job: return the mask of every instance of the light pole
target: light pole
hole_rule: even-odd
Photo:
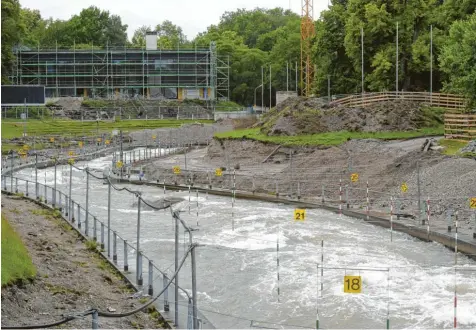
[[[258,88],[262,87],[262,84],[261,84],[255,88],[254,93],[254,104],[256,107],[256,92]],[[262,98],[263,100],[263,96],[262,94]],[[262,108],[261,110],[263,110]]]

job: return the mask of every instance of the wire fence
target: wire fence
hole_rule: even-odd
[[[193,211],[197,210],[197,226],[199,203],[193,204],[190,197],[198,186],[191,180],[182,181],[188,183],[189,199],[188,209],[190,216],[182,217],[176,212],[172,212],[174,231],[174,260],[165,258],[156,261],[142,253],[141,226],[141,215],[145,206],[157,211],[168,210],[170,206],[165,203],[159,206],[142,197],[141,191],[124,186],[119,186],[108,173],[99,174],[89,168],[68,164],[69,174],[66,183],[69,193],[57,189],[56,185],[52,187],[35,180],[30,180],[13,176],[2,175],[2,190],[23,195],[29,198],[33,198],[58,209],[73,227],[92,240],[97,241],[101,250],[116,266],[124,271],[126,276],[151,296],[155,293],[153,301],[159,304],[160,309],[171,314],[177,327],[182,327],[186,324],[188,329],[197,329],[209,321],[198,311],[196,294],[192,286],[192,292],[177,285],[179,272],[190,253],[191,261],[196,245],[192,236],[193,229],[186,223],[194,223]],[[112,228],[110,221],[112,209],[110,198],[112,191],[128,193],[137,203],[137,237],[135,241],[120,235],[117,228]],[[286,322],[278,323],[263,319],[248,318],[226,310],[213,310],[205,308],[200,311],[222,316],[226,318],[225,327],[276,328],[300,328],[299,321],[291,319]],[[342,265],[342,269],[322,264],[313,270],[305,268],[304,273],[326,274],[326,278],[317,278],[324,288],[334,287],[341,275],[351,271],[350,275],[355,276],[361,275],[368,271],[376,271],[353,266]],[[101,182],[108,187],[107,220],[91,213],[90,187],[90,180]],[[277,268],[277,298],[284,294],[279,292],[280,282],[285,283],[293,280],[292,275],[279,267],[279,261],[289,262],[290,256],[279,249],[279,241],[247,235],[243,238],[261,241],[273,246],[277,243],[276,251],[272,248],[265,255],[276,254]],[[232,193],[230,214],[233,222],[233,203],[237,203],[235,193],[243,188],[239,187],[236,172],[230,177],[211,176],[211,187],[204,190],[214,188],[224,179],[223,188]],[[84,174],[86,187],[81,196],[86,198],[84,203],[72,198],[73,172]],[[98,322],[97,317],[122,317],[132,314],[126,313],[116,314],[93,309],[81,312],[82,316],[93,315],[93,329]],[[342,183],[329,187],[329,193],[323,195],[325,202],[335,203],[344,209],[347,199],[328,200],[327,196],[336,189],[342,197]],[[316,292],[317,306],[323,302],[332,300],[333,292],[320,289]],[[249,254],[258,252],[246,252],[231,248],[204,245],[200,244],[201,248]],[[185,236],[182,260],[178,254],[180,250],[179,224],[184,229],[184,235],[189,235],[189,241]],[[389,289],[378,286],[368,293],[376,296],[388,294]],[[453,268],[443,265],[448,273],[454,268],[458,272],[474,271],[474,268],[458,267],[456,262]],[[164,156],[159,149],[147,149],[141,153],[159,157]],[[306,186],[304,182],[296,180],[294,188],[296,192]],[[124,157],[124,163],[134,163],[134,159],[137,155],[132,154],[128,157]],[[366,203],[367,199],[354,198],[349,204],[356,204],[356,201]],[[319,321],[319,316],[329,318],[322,309],[316,316]],[[67,317],[57,322],[69,322],[71,317]],[[230,235],[239,238],[239,233],[233,231]],[[188,176],[173,174],[182,180]],[[111,167],[118,160],[115,153]],[[294,201],[304,200],[295,194]],[[389,216],[396,216],[390,207]],[[275,189],[275,185],[269,184],[269,190]],[[452,225],[457,225],[456,219],[451,219]],[[35,325],[35,327],[44,327],[53,325]],[[366,188],[369,193],[379,193]],[[258,271],[259,267],[254,266],[253,270]],[[390,272],[396,268],[385,270]],[[167,289],[172,286],[172,292]],[[149,305],[143,305],[142,310]],[[172,200],[165,198],[165,202]]]

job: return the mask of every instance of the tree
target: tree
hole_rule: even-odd
[[[156,30],[158,34],[158,47],[162,49],[173,49],[185,44],[187,41],[186,37],[183,33],[182,28],[174,24],[170,20],[166,20],[156,26]]]
[[[123,25],[119,16],[113,15],[111,16],[108,11],[103,11],[94,6],[82,10],[79,15],[73,16],[67,23],[68,27],[67,32],[77,44],[96,44],[103,47],[108,44],[122,46],[127,43],[127,25]]]
[[[147,32],[151,30],[150,26],[142,25],[144,26],[142,26],[135,30],[133,36],[131,40],[133,48],[134,47],[138,47],[142,48],[145,47],[146,43],[145,37]]]
[[[20,13],[20,5],[18,0],[2,0],[1,5],[1,54],[2,84],[6,84],[9,83],[8,77],[8,73],[10,73],[15,59],[13,52],[13,47],[18,45],[25,30],[25,26],[21,20]]]
[[[444,83],[444,89],[449,92],[460,93],[468,97],[470,101],[470,106],[476,105],[476,59],[475,55],[476,45],[476,12],[464,21],[455,21],[451,26],[449,34],[443,47],[440,57],[440,67],[450,78]]]
[[[40,12],[37,10],[33,10],[26,8],[22,8],[20,12],[20,17],[25,27],[24,34],[22,38],[22,44],[26,46],[33,47],[37,48],[40,44],[45,34],[46,30],[47,23],[41,16]]]

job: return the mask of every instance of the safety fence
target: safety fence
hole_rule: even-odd
[[[107,177],[100,177],[95,175],[86,168],[82,169],[70,164],[70,181],[72,177],[73,167],[77,170],[87,172],[86,186],[89,187],[89,177],[108,182],[108,216],[106,222],[99,219],[89,211],[88,188],[86,190],[86,203],[82,205],[70,197],[72,186],[69,186],[69,194],[44,184],[12,176],[8,178],[10,185],[7,184],[7,176],[2,175],[2,191],[24,196],[38,201],[59,211],[67,222],[87,239],[99,243],[98,251],[119,269],[123,269],[123,275],[129,278],[135,273],[134,281],[139,289],[144,289],[151,298],[147,303],[131,311],[123,313],[112,313],[93,308],[89,310],[70,313],[75,317],[66,315],[62,320],[41,324],[29,325],[25,328],[45,328],[56,326],[69,322],[77,318],[92,315],[92,329],[99,329],[99,317],[124,317],[132,315],[145,309],[154,302],[164,313],[173,312],[175,316],[174,323],[177,328],[187,323],[187,329],[200,329],[202,320],[198,315],[196,285],[196,272],[193,268],[192,281],[193,290],[191,295],[185,290],[179,287],[178,275],[188,256],[190,255],[192,265],[196,264],[194,249],[196,245],[193,241],[192,231],[180,217],[178,211],[173,211],[170,205],[159,208],[150,204],[140,196],[140,192],[115,186]],[[140,226],[141,202],[153,209],[158,210],[170,208],[171,212],[176,224],[176,248],[174,268],[160,269],[157,264],[143,253],[140,246]],[[126,190],[137,198],[138,203],[137,226],[137,239],[136,244],[132,244],[118,234],[111,226],[111,189],[118,191]],[[189,233],[189,245],[183,255],[179,257],[179,224]],[[169,286],[173,286],[172,300],[169,300]],[[24,328],[26,327],[1,326],[6,329]],[[186,312],[180,312],[181,306],[186,306]]]
[[[471,204],[476,195],[464,196],[439,196],[425,195],[420,192],[425,183],[418,180],[414,182],[405,182],[397,183],[397,189],[387,192],[380,191],[372,186],[380,177],[358,175],[359,167],[357,166],[351,171],[347,168],[332,167],[322,168],[301,168],[294,174],[283,172],[276,175],[264,175],[238,174],[236,170],[228,170],[195,167],[191,170],[186,170],[177,165],[167,168],[155,166],[144,166],[142,170],[143,180],[160,184],[165,190],[167,186],[188,186],[189,190],[199,187],[204,190],[215,189],[224,190],[232,193],[237,191],[250,192],[257,195],[261,194],[266,196],[333,206],[343,210],[352,210],[370,215],[375,215],[388,218],[393,215],[395,220],[415,226],[423,226],[430,231],[430,225],[437,227],[445,227],[449,233],[454,228],[455,218],[459,217],[463,221],[464,229],[472,231],[472,236],[476,239],[476,205]],[[133,181],[137,180],[137,175],[127,177]],[[264,173],[257,166],[255,173]]]
[[[159,207],[143,197],[140,191],[118,186],[114,183],[114,178],[106,174],[101,176],[89,169],[69,164],[69,179],[66,178],[66,186],[69,190],[69,194],[59,191],[56,186],[50,187],[31,180],[10,176],[2,176],[2,190],[27,194],[34,198],[39,196],[44,202],[59,208],[74,227],[98,241],[105,252],[119,267],[131,272],[135,283],[144,285],[148,278],[145,288],[149,289],[149,283],[153,283],[152,292],[163,289],[164,278],[169,279],[174,278],[170,270],[178,262],[165,259],[161,259],[158,263],[146,258],[147,252],[142,252],[144,244],[141,234],[141,224],[141,214],[144,215],[144,208],[149,207],[155,210],[166,209],[169,205]],[[405,275],[395,273],[397,268],[368,268],[351,265],[339,267],[332,265],[327,261],[317,264],[311,263],[303,270],[305,274],[317,276],[319,287],[315,297],[318,308],[317,319],[320,323],[312,327],[321,327],[333,317],[328,307],[323,308],[322,303],[327,305],[335,299],[335,285],[343,276],[358,276],[362,278],[371,277],[370,273],[380,273],[387,274],[387,286],[366,283],[369,297],[385,297],[398,291],[405,279]],[[119,235],[110,225],[111,209],[109,196],[107,203],[107,221],[91,214],[91,180],[104,183],[109,191],[122,191],[129,194],[137,203],[137,220],[131,225],[136,225],[137,243],[133,244],[123,236]],[[285,266],[292,262],[292,255],[285,249],[280,248],[279,234],[275,240],[264,237],[253,237],[246,234],[246,239],[255,240],[267,246],[276,246],[276,249],[270,248],[270,252],[250,251],[242,251],[221,246],[199,245],[199,250],[203,249],[217,253],[230,253],[234,255],[242,253],[246,255],[262,253],[264,258],[269,258],[268,254],[273,253],[276,257],[276,283],[273,287],[273,291],[262,296],[270,295],[283,302],[284,298],[294,293],[283,289],[297,279]],[[236,173],[223,171],[220,176],[210,169],[207,176],[206,172],[201,173],[207,179],[201,187],[208,189],[214,189],[219,186],[233,194],[229,204],[229,215],[228,221],[233,233],[230,237],[239,237],[239,228],[245,223],[238,217],[236,192],[245,190]],[[234,328],[250,327],[255,328],[309,328],[309,325],[298,320],[278,323],[267,320],[259,320],[234,313],[209,308],[199,309],[208,315],[218,315],[224,317],[227,327]],[[348,198],[345,198],[345,184],[344,179],[333,185],[325,186],[322,196],[316,195],[318,200],[322,197],[325,203],[340,205],[341,209],[358,205],[373,205],[366,198],[356,197],[357,192],[362,193],[360,186],[348,178],[353,186],[348,185]],[[196,329],[192,322],[203,320],[198,311],[194,315],[194,294],[190,295],[189,291],[179,289],[182,293],[173,297],[169,302],[168,310],[174,315],[178,327],[187,326]],[[197,179],[198,172],[189,173],[185,170],[175,171],[171,168],[162,170],[178,180],[164,183],[164,193],[168,186],[183,183],[188,187],[188,212],[193,215],[196,210],[197,228],[199,218],[200,200],[198,195],[205,193],[198,190],[200,184]],[[285,196],[297,201],[307,200],[301,195],[304,189],[314,189],[311,185],[317,185],[317,191],[320,187],[318,183],[310,182],[296,178],[288,185],[278,182],[277,189],[273,178],[269,178],[268,182],[262,186],[280,197]],[[441,275],[439,271],[455,275],[455,302],[456,298],[457,277],[464,282],[464,274],[475,271],[475,268],[458,266],[456,259],[458,250],[456,247],[454,267],[442,264],[439,270],[428,270],[429,274]],[[177,213],[172,213],[174,221],[174,254],[178,251],[179,231],[176,226],[180,222],[189,238],[184,245],[188,247],[195,246],[191,235],[193,231],[191,226],[183,223]],[[81,196],[86,198],[83,205],[72,198],[73,173],[82,173],[86,176],[81,181]],[[389,202],[388,215],[392,221],[399,215],[393,211],[393,195],[389,194],[384,198]],[[386,305],[386,325],[389,329],[395,306]],[[360,322],[362,327],[372,324],[376,327],[383,328],[385,323],[373,324],[363,315]],[[458,218],[455,214],[451,219],[451,225],[455,230],[455,239],[457,239]],[[425,225],[430,231],[432,212],[422,213],[429,218]],[[165,312],[165,290],[158,302]],[[365,188],[364,194],[377,196],[380,192]],[[354,278],[349,278],[349,290],[353,290]],[[335,247],[329,241],[326,246],[331,252]],[[194,223],[195,217],[186,217],[188,223]],[[394,233],[390,227],[388,239],[392,240]],[[125,162],[134,160],[134,156],[124,158]],[[253,186],[253,177],[244,175],[244,179],[250,179]],[[429,206],[438,205],[436,201],[430,201]],[[98,313],[99,317],[107,317],[107,314]],[[96,203],[103,206],[106,201],[101,201]],[[256,271],[260,269],[259,265],[253,268]],[[320,258],[325,259],[323,250]],[[255,177],[255,185],[260,186]],[[460,213],[460,225],[463,220]],[[469,302],[463,300],[467,307]],[[321,247],[324,249],[324,239]],[[149,267],[152,263],[152,273]],[[166,196],[172,195],[167,191]],[[435,267],[430,263],[429,268]],[[455,318],[457,309],[455,304]],[[144,153],[151,154],[149,150]],[[196,249],[191,248],[190,253]],[[366,179],[360,178],[360,182]],[[36,189],[38,184],[38,194]],[[370,207],[366,209],[372,211]]]
[[[465,98],[459,95],[439,93],[419,92],[401,92],[389,91],[387,92],[376,92],[352,95],[330,102],[331,105],[339,105],[353,107],[366,107],[376,103],[387,101],[400,100],[423,103],[436,107],[459,111],[465,109],[466,105]]]
[[[215,111],[221,113],[242,111],[249,112],[246,107],[235,107],[188,105],[165,105],[143,106],[132,108],[125,108],[119,105],[117,106],[97,107],[66,108],[53,106],[49,107],[3,107],[1,113],[1,118],[6,119],[16,119],[20,120],[25,119],[57,119],[66,118],[85,121],[108,120],[114,120],[118,119],[129,120],[146,120],[169,119],[213,120]]]
[[[445,139],[452,139],[459,140],[465,142],[476,138],[476,114],[444,114],[445,135]]]

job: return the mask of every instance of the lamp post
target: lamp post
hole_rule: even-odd
[[[256,93],[257,89],[261,87],[263,85],[261,84],[255,88],[254,93],[254,106],[256,106]],[[262,98],[263,100],[263,96],[262,94]],[[262,108],[261,110],[263,110]]]

